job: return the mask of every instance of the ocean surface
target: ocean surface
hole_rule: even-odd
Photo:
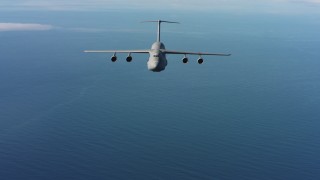
[[[168,65],[165,71],[158,73],[148,72],[146,64],[149,55],[133,55],[133,63],[125,62],[126,54],[120,55],[116,64],[110,61],[111,54],[84,54],[84,49],[148,49],[156,38],[156,24],[139,24],[141,20],[156,19],[155,14],[147,18],[141,13],[102,12],[98,13],[64,13],[58,14],[27,12],[6,14],[10,22],[24,17],[26,22],[50,23],[60,27],[49,31],[30,31],[0,32],[0,180],[87,179],[269,179],[320,179],[320,30],[320,22],[315,17],[270,15],[253,16],[249,15],[202,14],[194,17],[186,14],[164,15],[165,20],[181,21],[180,25],[164,24],[162,38],[167,49],[232,53],[231,57],[204,57],[205,62],[201,65],[196,64],[197,56],[189,56],[190,63],[182,64],[180,55],[168,55]]]

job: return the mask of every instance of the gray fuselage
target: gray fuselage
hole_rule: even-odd
[[[165,48],[164,44],[161,42],[154,42],[151,47],[151,51],[149,52],[150,56],[148,62],[147,61],[148,70],[155,72],[159,72],[165,70],[165,68],[167,65],[167,63],[166,54],[161,51],[165,49]]]

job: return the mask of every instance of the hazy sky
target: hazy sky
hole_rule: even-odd
[[[201,11],[213,13],[220,12],[225,12],[229,14],[250,13],[287,14],[296,14],[301,15],[308,14],[314,17],[318,16],[320,12],[320,0],[195,0],[163,0],[159,1],[141,0],[67,0],[5,0],[1,0],[0,5],[0,10],[4,16],[2,16],[2,20],[0,20],[0,31],[9,31],[34,30],[39,31],[55,29],[61,29],[77,31],[100,31],[100,29],[76,28],[70,28],[58,27],[54,25],[50,25],[51,22],[40,24],[37,22],[20,23],[26,21],[13,21],[7,20],[5,13],[10,12],[15,14],[18,10],[19,13],[27,13],[30,11],[40,11],[44,12],[49,11],[55,12],[64,11],[117,11],[122,12],[125,10],[144,10],[142,11],[149,10],[157,12],[168,13],[180,12],[201,13]]]
[[[320,4],[320,0],[244,0],[174,0],[163,0],[159,1],[139,0],[131,1],[133,0],[67,0],[69,1],[61,0],[2,0],[0,4],[0,9],[7,10],[75,10],[79,11],[84,10],[97,10],[120,9],[146,9],[144,8],[155,9],[183,10],[200,11],[216,10],[237,11],[260,11],[274,13],[284,12],[288,13],[307,12],[313,11],[314,12],[319,12]]]

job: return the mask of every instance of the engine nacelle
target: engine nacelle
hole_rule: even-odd
[[[188,63],[188,58],[186,57],[185,56],[182,60],[183,63]]]
[[[117,60],[117,56],[113,55],[111,58],[112,63],[113,62],[116,62]]]
[[[204,58],[200,58],[197,60],[198,64],[202,64],[204,60],[202,59]]]
[[[133,58],[131,57],[133,56],[127,56],[126,59],[127,62],[131,62]]]

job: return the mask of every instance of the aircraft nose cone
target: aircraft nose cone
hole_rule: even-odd
[[[156,69],[158,65],[158,63],[156,62],[148,62],[148,70],[152,71],[156,70]]]

